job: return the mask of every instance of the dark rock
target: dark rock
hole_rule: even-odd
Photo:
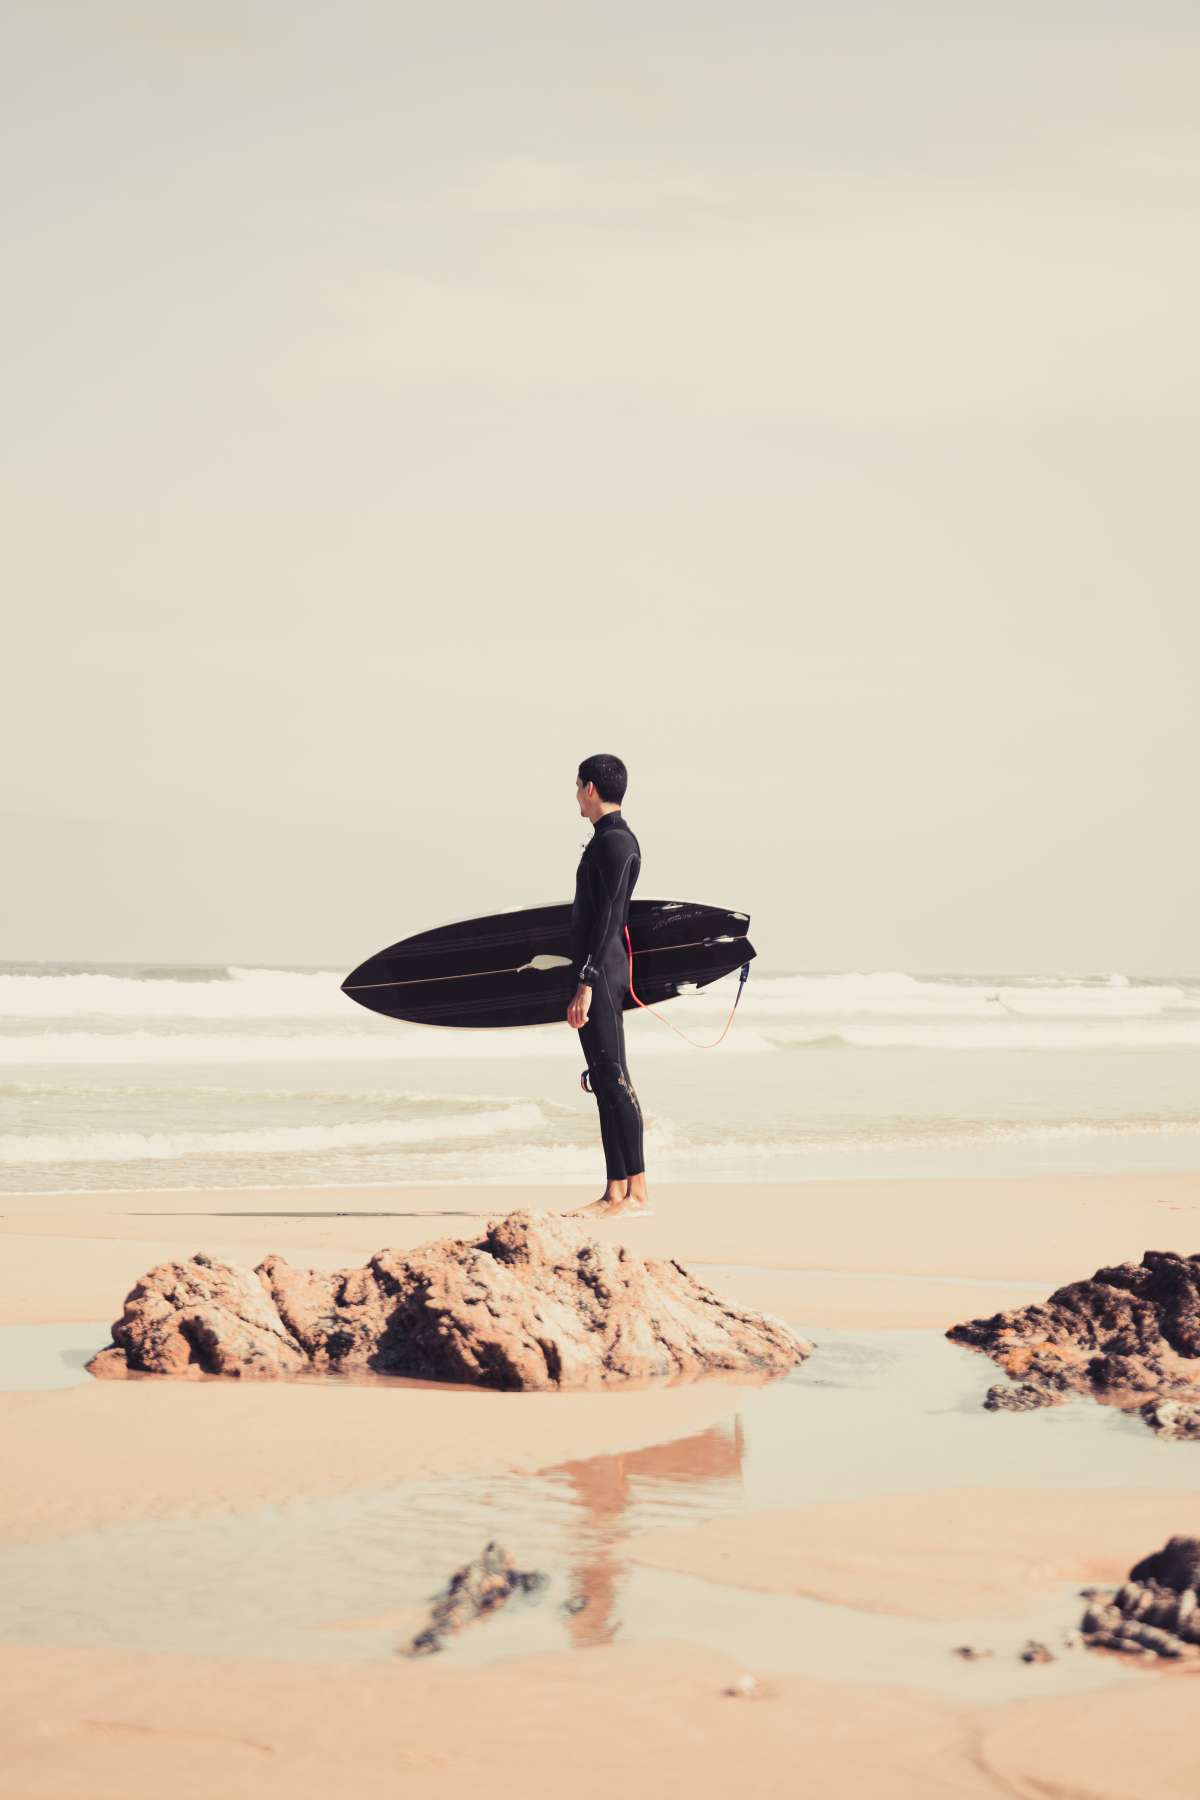
[[[478,1240],[444,1240],[407,1252],[382,1250],[364,1266],[332,1273],[293,1269],[280,1256],[269,1256],[254,1272],[204,1256],[156,1267],[133,1289],[113,1330],[114,1344],[89,1365],[96,1375],[123,1374],[129,1370],[176,1375],[288,1376],[308,1371],[388,1374],[514,1390],[604,1387],[653,1378],[687,1380],[718,1373],[783,1373],[808,1356],[812,1347],[784,1323],[723,1301],[673,1260],[645,1260],[614,1241],[598,1241],[585,1221],[520,1212],[490,1222]]]
[[[1200,1438],[1200,1257],[1148,1250],[1141,1261],[1099,1269],[1093,1277],[1059,1288],[1047,1301],[954,1326],[946,1335],[953,1341],[984,1351],[1030,1396],[1029,1405],[1050,1403],[1032,1395],[1084,1393],[1128,1411],[1138,1411],[1154,1429],[1171,1436]],[[1015,1390],[993,1388],[984,1404],[992,1409],[1024,1406],[1022,1401],[1001,1398]]]
[[[961,1659],[970,1662],[989,1659],[993,1657],[994,1653],[991,1649],[969,1645],[955,1646],[953,1653]]]
[[[1093,1597],[1081,1621],[1084,1640],[1089,1646],[1139,1654],[1151,1654],[1169,1659],[1194,1658],[1200,1655],[1200,1539],[1180,1535],[1170,1539],[1164,1548],[1135,1564],[1127,1581],[1114,1593]]]
[[[1054,1655],[1046,1645],[1036,1640],[1028,1640],[1020,1653],[1022,1661],[1029,1664],[1046,1664],[1055,1660]]]
[[[985,1409],[1023,1412],[1060,1404],[1063,1397],[1061,1393],[1055,1392],[1034,1383],[1025,1382],[1016,1386],[1001,1384],[996,1384],[989,1388],[983,1403]]]
[[[429,1623],[404,1650],[403,1654],[413,1657],[438,1653],[445,1637],[460,1631],[476,1620],[501,1608],[515,1592],[534,1593],[544,1586],[549,1577],[539,1571],[518,1571],[510,1555],[492,1541],[481,1554],[456,1572],[433,1606]]]

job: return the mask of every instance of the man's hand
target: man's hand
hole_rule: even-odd
[[[592,994],[591,985],[580,983],[567,1012],[567,1021],[574,1029],[578,1030],[587,1024]]]

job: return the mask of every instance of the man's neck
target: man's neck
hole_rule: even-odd
[[[606,818],[610,817],[614,814],[619,813],[621,809],[619,805],[609,803],[602,806],[600,813],[592,820],[594,829]]]

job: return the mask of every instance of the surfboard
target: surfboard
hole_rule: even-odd
[[[410,937],[367,959],[346,978],[341,988],[353,1001],[388,1017],[418,1023],[465,1028],[514,1027],[562,1021],[574,989],[569,904],[555,904],[450,923]],[[643,1003],[658,1004],[683,992],[701,989],[752,960],[756,954],[748,939],[749,915],[691,902],[634,899],[630,904],[629,929],[633,953],[633,986]],[[634,998],[625,992],[624,1010],[636,1009]]]

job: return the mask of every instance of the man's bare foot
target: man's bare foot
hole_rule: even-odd
[[[596,1200],[582,1207],[568,1211],[566,1216],[571,1217],[608,1216],[614,1212],[622,1209],[626,1196],[626,1183],[622,1181],[610,1181],[607,1186],[605,1193]]]
[[[651,1211],[647,1190],[645,1174],[642,1172],[629,1178],[626,1191],[626,1203],[623,1209],[626,1213],[633,1214]]]
[[[616,1217],[636,1217],[652,1214],[652,1208],[644,1194],[640,1201],[630,1194],[626,1193],[613,1200],[603,1199],[581,1210],[581,1214],[576,1216],[588,1215],[597,1219],[608,1219]]]

